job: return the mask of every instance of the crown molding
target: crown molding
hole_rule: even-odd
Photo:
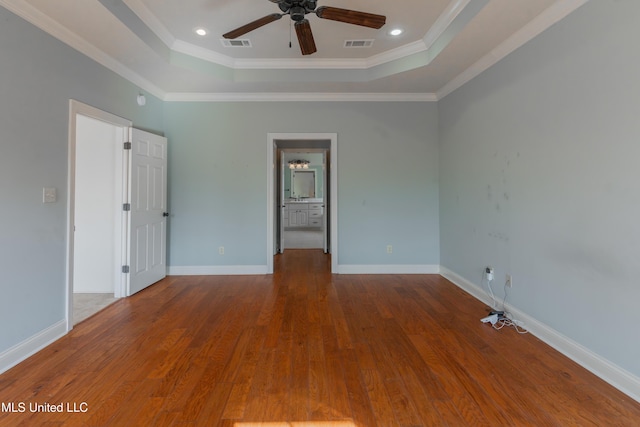
[[[314,58],[292,59],[279,58],[271,59],[264,58],[248,59],[241,58],[237,59],[178,39],[173,39],[170,49],[202,60],[234,69],[250,70],[271,69],[281,70],[290,69],[312,69],[365,70],[383,64],[395,61],[416,53],[424,52],[428,49],[423,40],[418,40],[367,58],[351,58],[347,59],[335,58],[318,59]],[[156,32],[151,26],[152,31]]]
[[[431,48],[436,41],[441,37],[453,22],[458,15],[465,9],[471,0],[455,0],[450,2],[444,12],[437,19],[429,30],[425,35],[422,40],[425,46],[425,50]]]
[[[564,0],[552,5],[531,21],[511,36],[460,74],[452,79],[435,93],[438,99],[442,99],[471,80],[532,39],[589,1],[590,0]]]
[[[437,101],[436,95],[431,93],[167,93],[163,100],[169,102],[333,102],[433,102]]]
[[[413,54],[425,51],[427,48],[421,39],[367,58],[359,58],[343,59],[335,58],[317,59],[313,58],[295,59],[236,59],[233,63],[232,68],[237,69],[338,69],[342,70],[353,69],[365,70],[380,65],[398,60]]]
[[[365,69],[371,68],[405,58],[405,57],[428,50],[428,49],[423,40],[418,40],[404,45],[384,52],[373,56],[366,59]]]
[[[230,57],[196,45],[176,39],[170,47],[171,50],[177,52],[193,57],[209,62],[232,68],[236,68],[236,60]]]
[[[52,19],[24,1],[20,0],[0,0],[0,5],[25,20],[57,39],[86,56],[90,58],[151,94],[161,99],[166,95],[165,91],[122,64],[112,57],[69,30],[56,21]]]
[[[275,69],[279,70],[284,69],[367,69],[367,59],[352,58],[348,59],[333,58],[319,59],[315,58],[293,59],[282,59],[278,58],[274,59],[257,58],[255,59],[235,59],[233,63],[233,69],[251,69],[255,70],[262,69]]]
[[[151,30],[167,47],[172,48],[177,41],[175,37],[161,22],[153,12],[151,12],[141,0],[122,0],[124,4],[140,18]]]

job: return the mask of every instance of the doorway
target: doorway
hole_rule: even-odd
[[[78,317],[92,315],[91,311],[79,314],[81,308],[98,311],[116,299],[131,295],[164,278],[166,273],[167,178],[167,138],[134,128],[130,121],[76,101],[70,100],[69,135],[67,285],[67,330],[72,329]]]
[[[124,146],[131,122],[81,103],[71,100],[69,127],[70,142],[69,149],[69,261],[68,271],[69,291],[67,314],[68,328],[94,314],[124,295],[125,291],[121,268],[126,255],[124,248],[125,235],[122,231],[125,227],[122,209],[125,185]]]
[[[268,138],[268,204],[267,269],[269,274],[273,273],[273,257],[285,248],[283,241],[285,231],[292,231],[304,228],[308,231],[321,229],[323,242],[320,248],[331,254],[331,272],[337,272],[338,250],[337,223],[337,133],[295,133],[273,134],[269,133]],[[321,175],[322,179],[317,181],[322,183],[322,199],[314,192],[320,189],[304,191],[295,194],[289,181],[289,193],[285,194],[286,187],[284,169],[288,167],[288,160],[284,154],[289,152],[294,156],[302,157],[302,153],[314,153],[319,153],[323,159],[315,174],[316,178]],[[313,227],[300,227],[295,225],[308,225],[309,211],[323,221],[322,227],[312,223]],[[294,212],[293,222],[285,202],[299,202],[300,212]],[[294,227],[284,227],[293,223]]]
[[[327,221],[328,216],[327,178],[328,142],[317,141],[314,145],[326,145],[326,148],[278,148],[277,153],[278,168],[279,172],[277,182],[278,190],[276,204],[280,207],[278,221],[280,225],[276,230],[276,238],[277,252],[282,253],[286,249],[322,249],[325,253],[329,253],[329,241]]]

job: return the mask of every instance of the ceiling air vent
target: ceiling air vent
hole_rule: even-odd
[[[220,39],[221,43],[226,47],[252,47],[249,39]]]
[[[370,48],[372,45],[374,40],[372,39],[365,39],[361,40],[345,40],[344,47],[347,48]]]

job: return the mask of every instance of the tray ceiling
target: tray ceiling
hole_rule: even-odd
[[[250,47],[226,47],[221,34],[279,10],[277,4],[268,0],[183,0],[176,2],[155,0],[0,0],[1,5],[133,82],[142,89],[165,100],[384,100],[427,101],[440,99],[582,5],[588,0],[406,0],[393,2],[378,0],[318,0],[318,6],[330,6],[386,15],[386,24],[379,30],[319,18],[313,14],[307,14],[318,51],[312,55],[302,56],[288,16],[243,35]],[[345,47],[346,40],[369,41],[370,47]],[[389,31],[401,28],[402,34],[393,37]],[[201,28],[207,31],[206,36],[198,36],[195,30]]]

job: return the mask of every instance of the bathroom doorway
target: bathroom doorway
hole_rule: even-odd
[[[287,249],[321,249],[328,254],[327,209],[328,205],[326,192],[328,148],[278,148],[278,168],[280,172],[278,178],[278,199],[277,203],[280,207],[278,232],[279,236],[276,240],[277,252],[281,253]]]
[[[273,273],[273,257],[287,249],[319,249],[331,255],[332,273],[337,269],[337,134],[268,134],[268,162],[269,166],[268,187],[268,234],[267,238],[268,252],[268,272]]]

